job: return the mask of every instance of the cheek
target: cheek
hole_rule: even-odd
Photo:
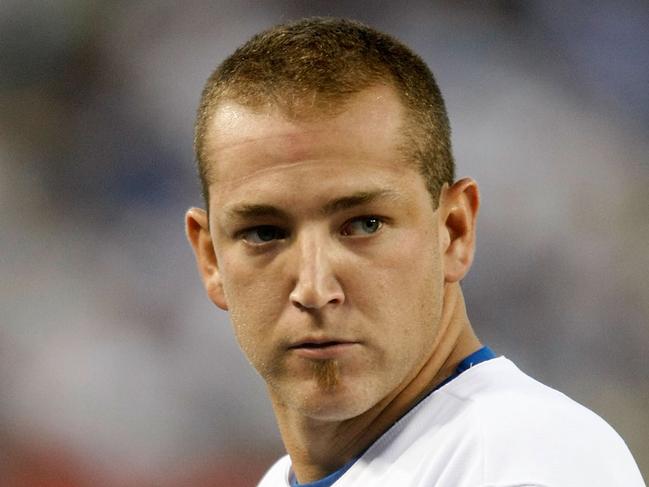
[[[383,331],[386,336],[391,335],[399,339],[407,341],[411,338],[414,340],[431,338],[438,328],[441,315],[442,297],[438,280],[433,280],[429,274],[419,272],[417,268],[413,270],[408,276],[398,274],[377,284],[372,301],[376,310],[376,321],[391,324],[391,328]],[[380,305],[376,306],[377,301]]]
[[[265,371],[273,360],[272,336],[273,328],[269,310],[264,306],[259,304],[259,299],[252,303],[243,296],[238,296],[233,300],[234,304],[230,309],[230,318],[235,336],[241,350],[251,364],[262,376],[266,375]]]
[[[223,260],[224,264],[221,269],[221,275],[224,293],[230,310],[239,313],[254,315],[256,310],[260,314],[267,313],[270,305],[277,304],[281,286],[279,277],[272,267],[266,266],[255,266],[253,261],[239,255],[224,255]]]
[[[272,325],[279,317],[285,301],[281,295],[280,284],[276,277],[247,266],[238,265],[231,263],[221,268],[223,288],[235,334],[242,349],[252,362],[262,359],[264,352],[264,343],[270,343],[268,339],[273,329]],[[234,262],[231,258],[228,262]]]
[[[411,231],[400,232],[398,242],[389,242],[385,249],[381,251],[379,283],[386,293],[395,293],[401,295],[408,296],[409,300],[416,301],[421,297],[421,293],[428,293],[443,283],[443,276],[439,252],[434,235],[430,232]]]
[[[439,252],[434,239],[427,234],[412,232],[412,234],[402,234],[398,244],[391,243],[390,248],[382,251],[382,257],[375,262],[381,265],[370,266],[373,275],[364,275],[362,280],[357,283],[361,304],[368,314],[373,314],[376,322],[398,323],[398,332],[401,337],[417,336],[434,333],[441,314],[441,304],[443,289],[443,274],[441,269]],[[388,335],[395,334],[394,330],[383,330]]]

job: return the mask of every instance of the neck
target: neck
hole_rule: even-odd
[[[361,415],[341,421],[318,421],[294,415],[274,404],[279,427],[284,443],[291,458],[294,472],[301,483],[316,481],[333,472],[360,454],[367,448],[423,397],[452,374],[461,360],[481,347],[467,317],[462,292],[458,283],[453,283],[446,286],[438,337],[430,355],[417,374],[408,382]]]

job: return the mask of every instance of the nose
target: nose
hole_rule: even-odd
[[[334,251],[325,237],[318,237],[314,231],[309,234],[301,236],[296,243],[297,250],[294,261],[297,266],[295,284],[290,295],[291,304],[302,310],[317,310],[329,305],[343,304],[345,297],[343,290],[335,271],[335,260]]]

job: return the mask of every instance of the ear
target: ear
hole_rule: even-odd
[[[445,281],[450,283],[459,281],[467,274],[473,261],[476,236],[476,224],[480,201],[479,192],[477,184],[473,179],[467,178],[455,182],[452,186],[444,186],[441,193],[439,206],[440,216],[440,240],[442,247],[441,251]]]
[[[191,208],[186,212],[185,220],[186,234],[195,256],[197,267],[207,293],[211,300],[220,308],[224,310],[228,309],[215,251],[211,235],[209,231],[208,217],[205,210],[197,208]]]

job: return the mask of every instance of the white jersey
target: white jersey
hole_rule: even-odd
[[[474,366],[429,395],[385,433],[334,483],[334,487],[522,487],[527,486],[560,487],[645,487],[640,472],[623,440],[607,423],[594,413],[560,393],[536,381],[523,373],[508,359],[499,357]],[[290,487],[291,459],[286,455],[275,463],[260,482],[259,487]]]

